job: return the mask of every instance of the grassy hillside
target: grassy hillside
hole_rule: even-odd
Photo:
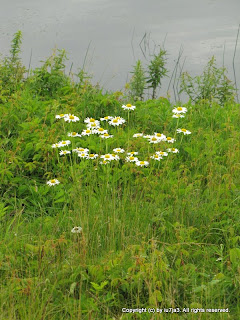
[[[105,93],[82,77],[77,85],[56,66],[39,68],[24,78],[24,69],[18,60],[1,64],[2,76],[0,86],[0,135],[1,139],[0,164],[0,320],[112,319],[238,319],[240,314],[239,298],[240,294],[240,216],[240,112],[238,103],[230,102],[223,106],[203,100],[198,104],[173,105],[165,98],[143,101],[129,101],[121,92]],[[110,138],[102,138],[97,134],[83,135],[87,118],[93,118],[100,121],[100,126],[108,131]],[[154,315],[146,311],[131,314],[123,312],[122,308],[166,308],[176,308]],[[156,144],[149,141],[156,132],[177,140],[172,143],[163,139]],[[109,121],[99,119],[107,116],[120,117],[126,121],[118,126],[112,126]],[[183,118],[172,118],[176,107],[187,108]],[[135,157],[147,164],[126,161],[129,152],[139,152]],[[119,155],[119,160],[105,161],[101,155]],[[150,158],[160,151],[168,153],[159,160]],[[80,157],[80,148],[88,148],[88,158]],[[228,309],[229,312],[207,313],[207,309]],[[137,107],[129,112],[121,107],[129,103]],[[66,114],[78,117],[76,123],[61,116]],[[177,133],[178,128],[189,130],[192,134]],[[124,149],[123,153],[114,152],[115,147]],[[178,149],[179,153],[173,153],[169,148]],[[97,159],[91,159],[90,154],[97,154]],[[69,140],[64,148],[60,142]],[[70,153],[59,155],[63,149]],[[139,137],[132,137],[137,133],[144,133]]]

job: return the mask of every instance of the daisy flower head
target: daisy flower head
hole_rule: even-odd
[[[124,149],[120,148],[117,148],[113,149],[113,152],[118,153],[123,153],[126,151]]]
[[[88,159],[92,159],[92,160],[97,158],[98,156],[98,154],[88,154],[86,158]]]
[[[125,160],[128,162],[134,162],[138,161],[138,158],[133,156],[128,156],[128,158],[127,156]]]
[[[120,157],[118,155],[114,154],[112,154],[113,160],[120,160]]]
[[[166,140],[168,143],[173,143],[177,140],[176,139],[169,137],[167,137]]]
[[[73,152],[82,153],[88,153],[89,149],[87,148],[83,148],[79,147],[77,148],[72,150]]]
[[[186,117],[182,114],[178,113],[179,114],[173,114],[173,116],[171,117],[176,118],[182,118]]]
[[[66,150],[61,150],[59,154],[62,156],[62,155],[66,155],[72,153],[70,151]]]
[[[71,123],[69,122],[74,122],[79,121],[79,118],[73,115],[69,114],[67,114],[64,118],[65,121]]]
[[[60,183],[59,180],[55,179],[50,179],[52,180],[47,181],[47,183],[49,186],[53,186],[59,184]]]
[[[171,153],[179,153],[179,150],[175,148],[168,148],[167,151]]]
[[[133,135],[134,138],[138,137],[142,137],[143,135],[143,133],[137,133]]]
[[[104,129],[100,127],[96,129],[95,132],[95,133],[99,134],[103,134],[108,133],[108,132],[109,131]]]
[[[172,112],[176,114],[186,113],[187,112],[187,108],[183,107],[177,107],[173,109]]]
[[[82,152],[80,153],[78,153],[78,157],[82,158],[84,158],[82,159],[87,158],[88,154],[89,153]]]
[[[166,152],[160,151],[156,151],[155,153],[160,156],[168,156],[168,153]]]
[[[82,228],[80,227],[75,227],[70,231],[73,233],[81,233],[82,232]]]
[[[55,143],[57,144],[53,144],[52,147],[52,148],[56,148],[60,147],[59,143]]]
[[[129,110],[127,111],[133,110],[137,107],[130,104],[125,104],[127,105],[122,105],[122,108],[125,110]]]
[[[93,132],[91,129],[86,129],[82,131],[81,135],[84,136],[88,136],[94,133]]]
[[[88,117],[83,121],[86,123],[93,123],[97,121],[99,121],[94,119],[95,118],[90,118]]]
[[[66,141],[61,141],[58,143],[59,147],[64,147],[72,143],[71,142],[70,140],[64,140]]]
[[[138,166],[145,167],[143,166],[147,167],[149,164],[149,162],[148,161],[137,161],[136,164]]]
[[[148,139],[152,137],[152,135],[145,135],[142,137]]]
[[[155,132],[154,134],[156,138],[157,137],[163,141],[166,141],[166,136],[163,134]]]
[[[119,117],[116,117],[109,121],[109,124],[113,126],[118,126],[124,123],[125,123],[126,120],[118,116]]]
[[[127,155],[130,156],[134,155],[138,155],[138,152],[128,152]]]
[[[100,122],[96,120],[95,122],[90,122],[86,124],[87,128],[90,128],[95,129],[100,127]]]
[[[106,161],[109,161],[114,160],[114,156],[113,158],[112,154],[104,154],[106,155],[101,155],[100,158]]]
[[[104,161],[100,161],[100,164],[106,165],[106,164],[110,163],[110,161],[102,160]]]
[[[75,132],[72,132],[67,134],[69,135],[67,136],[72,137],[81,137],[81,135]]]
[[[112,138],[113,136],[114,135],[110,135],[107,133],[103,133],[105,134],[99,136],[104,139]]]
[[[59,114],[61,115],[56,115],[55,117],[56,119],[60,119],[65,117],[69,115],[67,114]]]
[[[151,143],[155,143],[153,144],[159,143],[163,140],[162,139],[156,136],[151,136],[148,141]]]
[[[185,134],[183,135],[190,134],[191,134],[191,132],[183,128],[181,130],[180,128],[176,130],[178,131],[176,132],[181,133],[181,132]]]
[[[162,159],[163,159],[159,154],[155,154],[150,157],[150,158],[155,160],[160,161]]]
[[[111,116],[106,116],[102,118],[99,119],[102,121],[108,121],[113,119],[113,117]]]

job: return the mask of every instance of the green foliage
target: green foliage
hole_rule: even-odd
[[[130,80],[129,86],[130,94],[130,98],[134,100],[134,101],[139,100],[143,100],[143,96],[146,83],[145,71],[144,70],[142,66],[142,64],[140,60],[137,60],[136,64],[134,67],[134,71],[130,73],[134,74]]]
[[[59,90],[65,90],[69,91],[70,85],[71,83],[69,77],[64,73],[65,69],[65,60],[67,59],[65,50],[58,50],[58,54],[56,54],[56,50],[54,50],[52,55],[43,63],[42,67],[35,69],[32,74],[28,79],[27,83],[32,91],[41,96],[55,97]]]
[[[226,74],[226,68],[216,68],[216,60],[214,55],[209,61],[203,72],[202,76],[191,77],[187,72],[183,72],[181,76],[180,89],[179,93],[183,92],[187,94],[193,103],[198,103],[202,100],[209,101],[210,105],[211,103],[216,102],[223,106],[227,102],[233,101],[236,94],[236,91],[234,87],[232,82],[227,78]]]
[[[147,83],[150,83],[149,88],[152,88],[152,99],[156,99],[156,91],[159,86],[161,87],[161,82],[163,77],[167,75],[167,69],[165,68],[166,62],[166,57],[167,51],[161,48],[158,54],[153,54],[153,58],[148,66],[148,70]]]

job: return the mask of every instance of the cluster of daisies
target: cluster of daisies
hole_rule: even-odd
[[[111,117],[113,116],[106,116],[97,120],[89,117],[84,120],[86,127],[81,133],[73,132],[68,133],[68,137],[80,137],[89,136],[93,134],[99,135],[103,139],[111,138],[114,136],[109,134],[107,129],[102,128],[100,122],[104,122],[111,126],[118,126],[123,124],[127,121],[119,116]],[[106,165],[112,161],[120,160],[119,154],[125,153],[125,150],[121,148],[117,148],[113,149],[113,153],[109,154],[100,155],[93,153],[89,153],[89,149],[80,147],[72,150],[72,152],[76,152],[81,159],[93,159],[101,158],[100,164]],[[141,137],[147,139],[150,144],[156,144],[162,142],[173,143],[177,140],[162,133],[154,132],[154,135],[145,135],[142,133],[137,133],[132,136],[135,138]],[[150,162],[137,159],[138,153],[134,151],[126,153],[125,162],[132,162],[141,167],[147,167]],[[154,160],[159,161],[168,156],[168,153],[179,153],[178,148],[169,148],[165,151],[157,151],[149,157]],[[184,107],[177,107],[172,110],[173,114],[172,118],[183,118],[188,109]],[[71,114],[62,114],[56,115],[56,119],[64,119],[67,123],[79,121],[79,118]],[[64,140],[52,145],[52,148],[61,148],[71,145],[71,140]],[[122,109],[128,111],[133,111],[136,107],[130,104],[122,105]],[[185,135],[192,134],[189,130],[182,128],[178,128],[176,131]],[[51,186],[52,186],[60,183],[57,179],[52,179],[46,183]],[[68,150],[61,150],[59,154],[62,156],[72,153]]]

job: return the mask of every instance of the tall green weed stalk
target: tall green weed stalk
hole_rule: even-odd
[[[142,64],[140,60],[137,60],[136,64],[134,67],[134,71],[130,73],[134,74],[133,75],[131,79],[129,84],[130,94],[130,98],[132,98],[134,100],[143,100],[144,90],[146,85],[146,81],[145,72],[142,66]]]
[[[216,68],[216,60],[214,56],[213,56],[208,63],[204,70],[203,74],[199,76],[194,77],[190,76],[188,72],[183,72],[180,79],[180,89],[179,93],[185,92],[194,103],[198,103],[202,100],[207,100],[211,103],[214,101],[222,105],[228,101],[233,101],[236,94],[236,91],[233,84],[227,77],[225,74],[226,72],[226,68]]]

